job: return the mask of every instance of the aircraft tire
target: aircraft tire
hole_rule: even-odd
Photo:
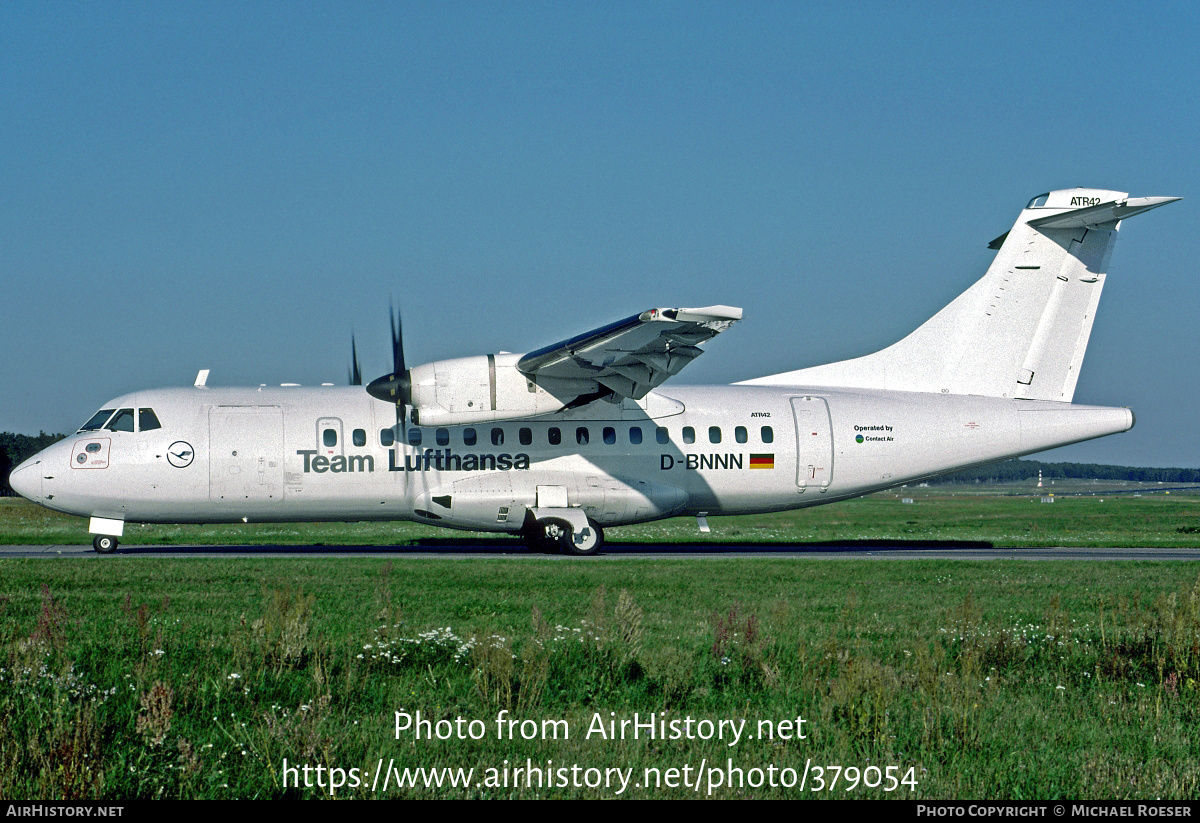
[[[575,537],[569,530],[560,540],[564,553],[577,556],[588,556],[597,554],[603,545],[604,539],[603,530],[589,520],[589,526],[590,536],[581,542],[575,540]]]
[[[526,545],[531,551],[543,553],[554,553],[561,550],[563,534],[570,535],[570,526],[564,521],[553,519],[545,519],[540,521],[531,521],[522,533],[522,537]]]
[[[100,554],[110,554],[115,552],[119,542],[117,538],[107,535],[95,535],[93,539],[93,546],[95,551]]]
[[[551,541],[537,531],[528,531],[520,533],[526,548],[533,552],[544,553],[550,553],[558,550],[558,545],[556,541]]]

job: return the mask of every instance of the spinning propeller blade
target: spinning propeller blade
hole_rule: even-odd
[[[403,347],[401,323],[393,308],[389,307],[392,344],[393,368],[390,374],[373,380],[367,387],[367,391],[372,397],[395,404],[398,430],[407,418],[407,406],[411,404],[411,389],[410,374],[406,368]]]
[[[354,386],[362,386],[362,373],[356,350],[356,344],[354,335],[352,332],[352,354],[351,363],[349,371],[349,385]]]

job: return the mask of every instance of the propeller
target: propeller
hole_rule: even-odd
[[[396,404],[396,420],[398,430],[407,416],[407,408],[411,403],[411,383],[410,374],[406,368],[403,349],[401,323],[393,308],[389,306],[393,359],[393,368],[390,374],[376,379],[369,383],[366,390],[372,397]]]
[[[362,374],[361,369],[357,355],[355,337],[352,331],[352,357],[349,372],[349,385],[354,386],[362,386]]]

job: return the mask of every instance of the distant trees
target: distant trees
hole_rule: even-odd
[[[1070,463],[1049,463],[1018,458],[975,468],[933,479],[929,483],[981,483],[1010,482],[1037,479],[1040,470],[1045,480],[1061,478],[1113,480],[1174,483],[1200,483],[1200,469],[1143,467],[1134,467],[1100,464]]]
[[[65,438],[66,434],[49,434],[42,431],[36,437],[8,432],[0,432],[0,496],[10,496],[14,494],[8,482],[11,470],[32,455],[58,441]]]

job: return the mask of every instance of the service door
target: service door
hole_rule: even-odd
[[[283,472],[283,417],[280,407],[250,406],[219,406],[210,408],[209,423],[210,498],[214,501],[262,501],[282,499]]]
[[[802,493],[809,488],[815,488],[822,492],[827,490],[832,480],[833,464],[833,453],[830,416],[825,398],[806,396],[792,398],[791,402],[795,421],[797,450],[797,487]]]

